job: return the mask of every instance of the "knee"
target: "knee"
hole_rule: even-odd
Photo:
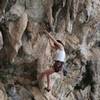
[[[47,74],[47,76],[48,78],[50,74]]]

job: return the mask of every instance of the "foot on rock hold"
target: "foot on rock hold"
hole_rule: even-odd
[[[46,86],[44,89],[45,90],[48,92],[50,92],[50,88],[49,90]]]

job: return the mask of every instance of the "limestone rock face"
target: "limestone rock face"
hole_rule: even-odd
[[[0,99],[3,100],[7,100],[7,95],[3,84],[0,82]]]
[[[0,33],[0,50],[2,48],[3,44],[3,40],[1,32]]]
[[[100,98],[99,92],[100,92],[99,86],[100,74],[99,62],[100,62],[100,22],[100,0],[50,0],[34,0],[1,0],[0,3],[0,79],[3,83],[6,89],[9,100],[32,100],[33,98],[36,100],[67,100],[99,100]],[[44,87],[47,86],[47,81],[45,76],[36,87],[32,87],[32,81],[36,79],[39,74],[50,67],[53,63],[53,59],[54,51],[51,47],[47,35],[43,32],[44,30],[51,31],[53,36],[57,39],[61,40],[65,46],[66,56],[66,60],[64,68],[68,71],[65,74],[63,81],[60,73],[55,73],[50,76],[51,82],[50,81],[51,90],[48,94],[45,90],[44,92]],[[4,95],[7,95],[4,92],[5,90],[0,89],[0,100],[7,100]],[[6,84],[10,82],[12,84],[8,90],[8,84]],[[11,94],[12,90],[14,91]],[[13,93],[16,93],[12,96]]]

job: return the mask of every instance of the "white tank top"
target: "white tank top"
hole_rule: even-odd
[[[65,53],[64,49],[60,50],[61,49],[58,49],[55,54],[54,60],[61,61],[61,62],[65,62]]]

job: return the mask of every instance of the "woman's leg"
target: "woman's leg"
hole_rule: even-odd
[[[50,69],[48,73],[47,74],[47,88],[50,89],[50,76],[49,75],[53,74],[55,72],[54,69]]]
[[[50,89],[50,79],[49,75],[51,74],[47,75],[47,88]]]
[[[47,80],[47,88],[50,89],[50,84],[49,86],[50,80],[49,74],[50,75],[55,72],[53,68],[49,68],[51,69],[46,70],[40,74],[40,77],[39,75],[38,80],[41,80],[46,74]]]

